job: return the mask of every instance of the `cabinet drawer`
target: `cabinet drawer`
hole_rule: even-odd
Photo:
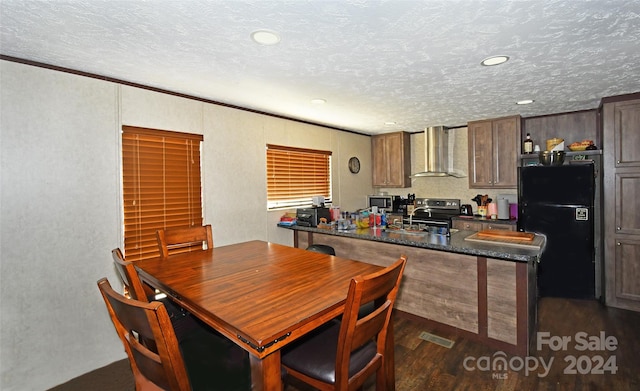
[[[516,226],[512,224],[508,224],[496,222],[470,221],[454,220],[452,224],[452,228],[462,230],[480,231],[488,229],[498,229],[503,230],[516,231]]]
[[[516,229],[515,225],[507,224],[489,222],[485,222],[487,223],[482,223],[483,225],[483,230],[486,229],[495,229],[504,230],[515,231]]]
[[[463,230],[480,231],[483,229],[483,222],[471,221],[454,220],[451,226],[455,229]]]

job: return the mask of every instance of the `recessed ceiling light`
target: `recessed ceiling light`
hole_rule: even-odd
[[[486,66],[492,66],[501,64],[507,62],[509,59],[509,57],[504,55],[499,55],[495,56],[492,56],[485,59],[481,62],[481,65]]]
[[[388,121],[384,123],[387,127],[388,126],[396,125],[396,122],[394,121]]]
[[[525,105],[530,104],[534,102],[534,100],[530,99],[524,99],[526,100],[522,100],[515,103],[518,105]]]
[[[311,102],[312,104],[321,105],[326,103],[326,100],[324,99],[319,98],[315,99],[312,99]]]
[[[262,29],[263,30],[257,30],[251,33],[251,38],[256,42],[263,45],[274,45],[280,42],[280,36],[275,32],[270,30],[266,30]]]

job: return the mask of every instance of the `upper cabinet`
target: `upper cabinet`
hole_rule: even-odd
[[[517,188],[517,166],[520,150],[519,141],[520,143],[521,116],[513,116],[503,118],[469,122],[468,127],[469,171],[469,188]]]
[[[372,154],[373,176],[373,187],[411,187],[411,182],[410,174],[411,166],[410,139],[410,134],[406,132],[396,132],[372,136]]]

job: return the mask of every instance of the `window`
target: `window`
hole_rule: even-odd
[[[156,235],[156,230],[177,227],[198,226],[203,224],[202,213],[200,157],[200,146],[204,136],[192,134],[123,126],[122,141],[123,178],[124,234],[124,250],[127,260],[139,260],[159,256]]]
[[[297,148],[267,144],[267,183],[268,209],[307,205],[311,204],[312,196],[324,196],[326,202],[331,202],[331,151],[326,151]]]

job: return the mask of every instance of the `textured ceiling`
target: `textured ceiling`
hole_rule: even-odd
[[[85,0],[59,1],[0,0],[0,54],[92,73],[270,113],[369,134],[401,130],[416,132],[433,125],[460,126],[468,121],[517,114],[529,116],[596,108],[601,97],[640,91],[640,2],[636,0],[538,0],[530,1],[500,0],[478,1],[433,0],[416,1],[320,0],[119,1]],[[261,46],[249,39],[252,31],[264,28],[278,32],[282,40],[276,46]],[[510,61],[500,66],[482,67],[480,61],[496,53],[510,56]],[[532,105],[516,106],[516,100],[535,99]],[[310,103],[314,97],[327,100],[323,106]]]

